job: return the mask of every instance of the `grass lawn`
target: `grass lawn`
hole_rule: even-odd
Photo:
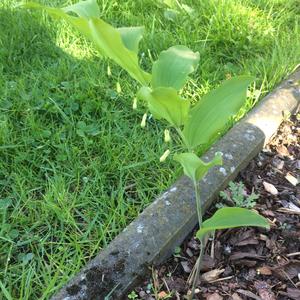
[[[144,131],[139,125],[144,109],[132,110],[132,99],[136,89],[135,84],[124,71],[110,63],[112,75],[107,75],[108,62],[100,57],[93,47],[65,23],[50,18],[45,14],[35,11],[27,11],[13,7],[20,1],[12,0],[2,0],[0,4],[0,220],[0,300],[20,299],[24,300],[47,299],[102,248],[106,245],[146,206],[181,173],[170,160],[164,164],[159,164],[158,158],[166,149],[162,135],[164,124],[150,119]],[[146,70],[160,52],[172,45],[183,44],[200,53],[200,66],[188,84],[185,93],[196,100],[227,77],[240,74],[251,74],[257,78],[252,94],[245,106],[245,110],[249,110],[255,102],[269,91],[300,62],[300,8],[298,0],[197,0],[185,2],[195,9],[196,15],[192,18],[183,14],[178,16],[175,22],[164,18],[164,6],[153,0],[133,1],[99,0],[103,19],[117,26],[144,25],[147,33],[141,44],[142,64]],[[48,1],[39,2],[62,6],[72,1]]]

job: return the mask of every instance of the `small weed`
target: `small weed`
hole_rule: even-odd
[[[220,193],[220,197],[224,200],[233,204],[237,207],[252,208],[256,205],[256,201],[259,197],[259,194],[252,192],[249,196],[246,191],[244,184],[241,182],[236,183],[231,181],[229,184],[229,188],[228,191],[221,191]],[[224,205],[220,203],[216,206],[221,207]]]
[[[180,255],[181,251],[181,248],[180,247],[176,247],[174,250],[174,256],[176,256]]]
[[[280,221],[279,228],[279,229],[283,231],[287,231],[291,229],[291,225],[285,222],[281,223]]]
[[[129,293],[128,295],[128,299],[137,299],[138,297],[138,296],[135,291],[131,291],[130,295]]]

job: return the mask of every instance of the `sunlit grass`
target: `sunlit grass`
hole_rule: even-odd
[[[126,73],[111,63],[112,76],[107,76],[107,61],[102,59],[92,46],[63,22],[53,20],[43,13],[25,11],[14,7],[19,1],[5,0],[0,2],[0,201],[11,205],[7,208],[0,208],[0,299],[47,299],[69,279],[88,260],[94,256],[105,246],[146,206],[180,174],[170,159],[166,164],[159,164],[159,157],[166,149],[163,139],[164,124],[150,119],[144,131],[139,126],[143,110],[140,106],[136,112],[132,110],[132,101],[136,88],[135,84]],[[185,2],[195,9],[196,16],[191,17],[181,14],[174,22],[164,19],[164,7],[154,0],[136,1],[109,1],[103,0],[99,2],[104,20],[120,26],[141,25],[146,26],[146,35],[141,44],[141,64],[149,71],[153,59],[163,50],[172,45],[184,44],[200,52],[200,65],[183,93],[196,101],[204,94],[228,77],[240,74],[252,74],[257,80],[243,111],[248,110],[294,68],[300,57],[299,24],[300,13],[298,0],[194,1]],[[40,1],[60,6],[72,1]],[[116,91],[117,81],[121,87],[121,94]]]

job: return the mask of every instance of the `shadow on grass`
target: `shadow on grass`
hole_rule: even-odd
[[[0,70],[7,79],[26,77],[32,79],[36,76],[38,81],[41,79],[48,81],[49,85],[50,78],[46,77],[44,73],[51,73],[54,84],[58,80],[65,81],[72,77],[79,68],[85,71],[93,69],[93,72],[88,72],[88,78],[92,81],[96,81],[102,68],[100,68],[99,57],[90,54],[94,54],[85,40],[76,30],[74,35],[70,37],[74,31],[69,25],[54,20],[42,11],[35,11],[24,9],[20,7],[7,7],[0,9],[0,42],[2,46],[0,50]],[[73,55],[76,51],[81,53],[78,55]],[[96,68],[98,68],[98,72],[94,72]],[[69,48],[65,51],[65,47]]]
[[[8,9],[0,9],[0,23],[1,31],[0,35],[2,46],[0,60],[5,75],[21,75],[25,68],[32,68],[47,67],[55,59],[61,56],[68,55],[55,45],[55,41],[56,37],[54,31],[42,24],[42,18],[23,9],[19,8],[12,9],[6,8]]]

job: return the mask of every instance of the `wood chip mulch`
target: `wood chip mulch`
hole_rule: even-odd
[[[254,208],[262,215],[269,219],[271,226],[270,230],[255,228],[241,228],[215,232],[215,237],[208,240],[201,272],[201,280],[197,286],[195,299],[219,300],[231,299],[235,300],[248,299],[264,300],[287,299],[300,300],[300,157],[300,115],[298,114],[283,122],[276,135],[268,145],[250,163],[240,174],[235,182],[243,182],[245,186],[245,193],[249,195],[253,191],[260,196]],[[164,299],[173,299],[178,300],[185,299],[188,289],[187,281],[199,254],[199,243],[191,235],[165,264],[152,269],[152,277],[145,280],[127,299],[147,300]],[[212,208],[206,215],[207,217],[213,214],[216,208]]]

